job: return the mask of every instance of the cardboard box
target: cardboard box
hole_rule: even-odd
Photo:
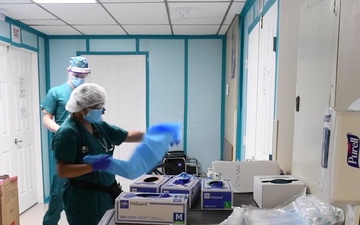
[[[176,181],[180,178],[176,176],[171,179],[165,184],[161,187],[161,193],[166,193],[164,192],[170,193],[187,194],[189,199],[189,208],[193,207],[200,196],[201,183],[201,179],[196,177],[192,176],[188,183],[184,184],[181,184]]]
[[[205,178],[202,179],[201,194],[201,209],[212,209],[217,210],[221,209],[228,210],[232,210],[233,202],[233,192],[232,190],[230,181],[222,179],[223,180],[216,180]],[[214,182],[222,182],[222,186],[216,187]]]
[[[123,223],[146,224],[187,224],[188,199],[188,195],[184,194],[176,194],[154,193],[125,192],[124,192],[117,197],[115,204],[115,223]]]
[[[172,176],[166,175],[145,175],[141,177],[140,178],[130,185],[130,192],[141,192],[160,193],[161,191],[161,186],[163,185],[172,178]]]
[[[221,173],[221,178],[230,180],[233,192],[236,193],[244,193],[253,192],[253,188],[254,176],[276,175],[280,175],[280,167],[276,161],[271,161],[260,160],[256,161],[212,161],[212,171],[215,172]]]
[[[17,177],[0,176],[0,225],[19,225],[19,207],[18,192]]]
[[[305,189],[305,184],[296,178],[292,176],[286,175],[280,175],[276,176],[254,176],[254,190],[253,195],[255,201],[260,208],[274,208],[284,203],[289,200],[293,197],[301,193]]]

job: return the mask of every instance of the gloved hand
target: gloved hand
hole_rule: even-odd
[[[155,125],[149,127],[149,128],[147,131],[147,135],[157,135],[162,134],[162,135],[166,134],[171,135],[170,138],[171,136],[170,144],[171,148],[174,144],[177,145],[180,143],[181,137],[181,127],[180,123],[160,123]]]
[[[93,170],[93,171],[106,170],[109,166],[111,162],[111,156],[109,155],[105,155],[104,153],[104,156],[99,158],[99,159],[96,160],[89,163],[92,166]]]

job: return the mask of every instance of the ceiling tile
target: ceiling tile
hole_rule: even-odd
[[[146,0],[97,0],[97,3],[92,4],[88,3],[86,4],[72,3],[37,4],[30,0],[0,0],[0,7],[8,17],[38,29],[45,34],[54,35],[63,35],[97,34],[116,35],[120,34],[129,35],[135,34],[164,35],[171,35],[171,30],[170,23],[174,26],[172,31],[176,34],[201,35],[212,34],[210,35],[223,34],[228,26],[224,26],[219,30],[220,24],[229,25],[232,21],[234,16],[241,13],[245,0]],[[181,9],[185,9],[184,17],[181,16]],[[183,25],[178,27],[174,25]],[[166,5],[169,7],[167,11]],[[65,29],[65,25],[69,27]]]
[[[222,22],[224,15],[230,3],[226,2],[222,3],[221,2],[201,4],[202,3],[190,3],[169,3],[169,7],[172,25],[173,24],[219,24]],[[186,8],[190,9],[184,16],[184,18],[182,17],[180,12]]]
[[[52,13],[56,15],[61,19],[70,24],[78,25],[87,24],[93,24],[97,25],[102,24],[117,24],[104,9],[98,4],[77,4],[69,3],[67,4],[41,4],[44,8],[48,10]]]
[[[106,8],[115,18],[119,23],[124,25],[143,24],[169,24],[166,11],[165,3],[124,3],[122,4],[103,4]]]
[[[59,20],[51,19],[47,20],[20,20],[21,22],[26,24],[30,26],[47,25],[66,25],[63,21]]]
[[[171,30],[169,25],[150,25],[152,26],[146,25],[123,25],[124,29],[130,34],[139,35],[171,35]]]
[[[235,15],[240,14],[241,11],[245,3],[243,2],[234,2],[231,7],[224,22],[224,24],[231,24],[232,21]]]
[[[228,30],[230,25],[223,25],[220,30],[219,33],[219,35],[223,35],[226,34],[227,30]]]
[[[214,1],[219,2],[229,2],[232,0],[196,0],[196,2],[216,2]],[[192,1],[186,0],[166,0],[169,2],[190,2]]]
[[[32,1],[30,0],[0,0],[0,2],[1,4],[6,3],[32,3]],[[1,5],[0,8],[2,7]]]
[[[81,33],[80,33],[71,27],[69,26],[30,26],[33,28],[39,31],[49,35],[81,35]]]
[[[12,18],[13,19],[17,20],[26,19],[53,19],[57,18],[42,9],[42,8],[35,4],[20,4],[22,5],[16,4],[1,4],[0,8],[4,9],[8,12],[7,16]]]
[[[219,25],[173,25],[173,29],[174,35],[216,35],[217,32],[219,28]]]
[[[99,0],[99,2],[104,3],[132,3],[147,2],[164,2],[164,0]]]
[[[118,25],[101,25],[95,26],[97,25],[93,25],[91,26],[73,26],[77,29],[86,35],[122,35],[126,34],[124,30]]]

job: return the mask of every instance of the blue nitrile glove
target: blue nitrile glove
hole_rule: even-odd
[[[101,170],[105,171],[109,166],[111,162],[111,156],[106,154],[99,154],[101,155],[96,155],[91,161],[87,162],[85,158],[94,157],[90,155],[85,156],[83,160],[88,163],[91,164],[93,171],[97,171]]]
[[[149,127],[149,128],[146,133],[147,134],[151,135],[156,134],[172,134],[172,139],[169,144],[172,146],[175,144],[177,145],[180,143],[181,137],[181,127],[180,123],[161,123]]]

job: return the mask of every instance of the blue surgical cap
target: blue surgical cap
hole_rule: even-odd
[[[70,58],[70,62],[68,70],[72,72],[79,73],[87,74],[91,73],[91,69],[89,68],[88,67],[88,62],[86,58],[85,57],[77,56],[76,57],[72,57]]]

